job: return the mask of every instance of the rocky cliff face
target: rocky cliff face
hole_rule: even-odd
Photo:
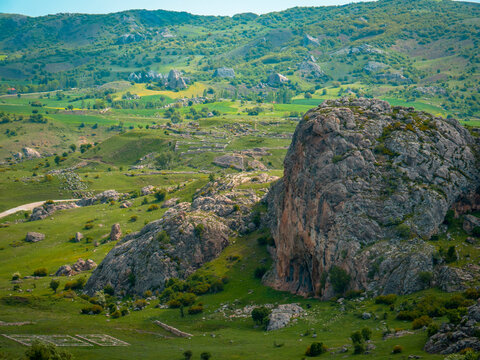
[[[426,287],[419,277],[420,272],[432,272],[437,285],[451,284],[456,273],[434,259],[434,248],[425,241],[438,231],[448,209],[463,197],[470,197],[480,185],[479,168],[475,158],[474,139],[456,120],[445,120],[408,108],[392,107],[387,103],[379,100],[357,99],[344,99],[327,102],[308,112],[298,126],[284,162],[285,167],[284,178],[273,186],[269,194],[269,213],[270,225],[276,246],[274,250],[274,268],[265,280],[275,288],[302,294],[330,298],[345,284],[351,289],[365,289],[380,293],[409,293]]]
[[[239,189],[239,185],[250,182],[255,183],[269,182],[275,179],[264,174],[260,176],[237,175],[210,182],[198,191],[191,203],[183,202],[168,209],[162,218],[147,225],[139,232],[127,235],[113,248],[94,272],[86,284],[86,292],[93,293],[110,284],[117,294],[128,293],[142,294],[147,290],[163,290],[165,281],[171,278],[186,278],[203,264],[216,258],[229,243],[229,236],[237,232],[244,232],[255,229],[256,225],[251,222],[250,208],[260,200],[253,190]]]

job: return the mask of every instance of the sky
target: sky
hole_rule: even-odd
[[[0,12],[7,13],[14,13],[34,16],[38,16],[63,12],[98,13],[107,13],[121,11],[131,9],[142,9],[155,10],[159,9],[179,11],[186,11],[194,14],[205,15],[232,15],[245,12],[253,12],[259,14],[275,11],[278,11],[297,6],[315,6],[340,5],[353,2],[358,2],[362,0],[234,0],[133,0],[31,0],[0,0]]]

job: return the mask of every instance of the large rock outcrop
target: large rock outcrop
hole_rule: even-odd
[[[145,226],[141,231],[127,235],[111,250],[89,279],[86,285],[87,292],[92,293],[110,284],[117,294],[128,293],[142,294],[147,290],[162,290],[167,279],[171,278],[186,278],[203,264],[216,258],[229,243],[229,236],[236,232],[244,232],[256,229],[251,217],[251,207],[260,200],[255,191],[247,189],[239,189],[239,185],[247,183],[267,183],[277,179],[266,175],[249,176],[244,174],[239,174],[212,181],[199,190],[194,197],[192,203],[182,202],[168,209],[162,218]]]
[[[284,162],[284,178],[273,186],[268,197],[270,226],[275,242],[274,267],[264,281],[276,288],[302,294],[329,298],[344,287],[352,289],[364,289],[379,293],[411,293],[427,286],[420,278],[420,272],[433,272],[435,281],[452,280],[451,276],[439,276],[437,272],[445,272],[445,266],[434,259],[435,249],[425,240],[438,231],[448,209],[459,199],[475,192],[479,185],[479,168],[474,155],[474,138],[455,120],[437,118],[410,108],[392,107],[386,102],[378,100],[344,98],[325,102],[317,108],[309,111],[298,125]]]

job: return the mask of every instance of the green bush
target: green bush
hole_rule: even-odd
[[[375,303],[377,304],[381,304],[390,305],[394,304],[397,298],[397,295],[393,294],[389,294],[387,295],[380,295],[375,298]]]
[[[419,278],[420,282],[426,286],[430,286],[431,282],[433,278],[433,274],[432,273],[427,271],[424,271],[419,273]]]
[[[97,305],[92,305],[83,307],[81,310],[81,314],[85,314],[87,315],[92,314],[96,315],[101,313],[103,311],[103,307],[101,305],[95,304]]]
[[[58,349],[55,345],[51,344],[46,344],[42,343],[37,340],[35,340],[30,347],[26,350],[25,354],[26,360],[69,360],[73,359],[72,354],[65,350]]]
[[[164,230],[160,231],[162,232],[157,233],[156,237],[157,241],[163,244],[169,243],[170,241],[170,237],[166,231]]]
[[[263,266],[259,266],[261,267],[257,267],[254,272],[254,277],[258,279],[261,279],[267,271],[268,270],[267,267]]]
[[[15,272],[12,276],[11,280],[13,281],[17,280],[21,278],[21,274],[19,272]]]
[[[364,340],[367,341],[371,339],[372,334],[372,330],[367,327],[365,327],[361,330],[361,334]]]
[[[64,290],[78,290],[83,289],[84,286],[86,282],[86,278],[84,277],[82,277],[75,280],[67,282],[64,286]]]
[[[429,324],[427,328],[427,333],[428,337],[430,337],[436,334],[439,330],[439,325],[433,322]]]
[[[422,328],[431,324],[432,323],[432,319],[427,315],[423,315],[413,320],[412,325],[412,329],[414,329],[414,330]]]
[[[156,199],[156,200],[160,202],[165,200],[167,194],[166,190],[162,189],[155,192],[154,195]]]
[[[472,235],[476,237],[480,237],[480,226],[477,226],[473,228],[472,231]]]
[[[49,286],[54,292],[55,294],[60,284],[60,281],[56,279],[52,279],[49,285]]]
[[[463,294],[464,297],[468,299],[474,300],[478,300],[476,299],[480,298],[480,289],[470,288],[466,290],[465,291]]]
[[[192,358],[193,354],[191,350],[188,350],[184,352],[183,355],[185,360],[190,360]]]
[[[84,225],[84,229],[87,230],[92,229],[94,226],[94,224],[90,223],[88,223]]]
[[[257,326],[266,326],[268,325],[269,317],[271,310],[263,306],[261,307],[256,307],[256,308],[252,310],[251,316],[254,322]]]
[[[114,288],[109,284],[107,284],[104,288],[103,290],[105,294],[112,296],[114,295]]]
[[[133,304],[133,308],[139,310],[140,310],[144,309],[147,305],[147,301],[143,299],[137,299]]]
[[[136,222],[138,220],[138,216],[136,215],[132,215],[129,220],[131,222]]]
[[[156,204],[152,204],[148,207],[147,211],[149,212],[154,211],[159,209],[159,206]]]
[[[48,271],[47,268],[43,268],[45,267],[41,268],[35,269],[33,275],[37,277],[44,277],[48,275]]]
[[[115,310],[114,312],[110,314],[110,317],[115,319],[121,317],[122,315],[120,311],[119,310]]]
[[[201,237],[203,233],[205,230],[205,225],[204,227],[203,223],[198,223],[194,228],[194,232],[196,236]]]
[[[365,344],[363,343],[354,343],[354,349],[353,353],[359,355],[357,354],[362,354],[364,353],[366,349],[365,348]]]
[[[356,332],[352,333],[350,337],[352,341],[352,343],[362,343],[364,341],[363,338],[362,333],[359,331],[354,331]]]
[[[188,314],[192,315],[202,313],[204,309],[203,305],[201,304],[197,305],[194,305],[188,308]]]
[[[211,354],[208,352],[202,352],[200,356],[201,360],[209,360],[211,358]]]
[[[330,276],[330,281],[332,285],[335,292],[335,293],[340,294],[344,294],[347,289],[349,285],[351,279],[349,274],[343,269],[337,266],[333,266],[330,270],[329,272]]]
[[[320,355],[326,352],[327,350],[326,346],[323,343],[319,342],[314,342],[308,347],[305,353],[306,356],[311,357],[315,357]]]
[[[396,345],[393,347],[392,354],[398,354],[403,352],[403,347],[400,345]]]

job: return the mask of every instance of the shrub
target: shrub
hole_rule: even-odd
[[[398,354],[403,352],[403,347],[400,345],[396,345],[393,347],[392,354]]]
[[[49,286],[54,292],[55,294],[60,284],[60,281],[55,279],[52,279],[49,285]]]
[[[418,311],[410,310],[405,310],[399,312],[396,317],[399,320],[406,320],[411,321],[419,317],[420,317],[420,313]]]
[[[83,288],[86,282],[86,278],[82,277],[72,281],[67,282],[64,286],[64,290],[79,290]]]
[[[319,342],[314,342],[308,347],[305,353],[306,356],[313,357],[319,356],[327,351],[327,349],[323,343]]]
[[[380,295],[375,298],[375,302],[376,304],[380,304],[391,305],[395,303],[397,296],[394,294],[390,294],[386,295]]]
[[[453,245],[449,247],[445,256],[444,257],[444,258],[447,263],[451,263],[457,261],[458,259],[456,252],[455,246]]]
[[[354,331],[356,332],[352,333],[350,337],[352,341],[352,343],[363,343],[363,337],[361,332],[359,331]]]
[[[156,199],[156,200],[160,202],[165,200],[166,196],[166,190],[162,189],[157,191],[156,191],[154,195]]]
[[[256,308],[252,310],[251,316],[254,322],[257,326],[265,326],[267,325],[269,320],[269,316],[271,312],[271,310],[263,306],[261,307],[256,307]]]
[[[195,305],[188,308],[188,314],[192,315],[202,313],[204,309],[202,304],[198,304],[200,305]]]
[[[165,230],[160,231],[162,232],[157,233],[156,237],[158,242],[165,244],[170,242],[170,238],[168,234]]]
[[[405,238],[409,238],[411,234],[411,230],[410,226],[404,223],[401,224],[400,224],[396,227],[396,231],[397,231],[400,237]]]
[[[87,230],[91,229],[95,226],[91,223],[88,223],[84,225],[84,229]]]
[[[151,212],[152,211],[158,210],[159,208],[160,207],[156,204],[152,204],[148,207],[147,211]]]
[[[115,295],[114,294],[114,288],[109,284],[107,284],[104,288],[103,290],[105,294],[107,294],[111,296]]]
[[[202,352],[200,356],[201,360],[209,360],[211,358],[211,354],[208,352]]]
[[[371,339],[372,333],[371,329],[370,329],[367,327],[366,327],[361,330],[361,334],[364,340],[367,341]]]
[[[31,360],[45,360],[49,359],[60,360],[70,360],[74,358],[71,353],[65,350],[58,349],[55,345],[51,344],[46,344],[42,343],[37,340],[35,340],[25,353],[26,359]]]
[[[194,231],[195,235],[199,237],[201,237],[205,229],[204,225],[201,223],[199,223],[199,224],[195,226]]]
[[[460,323],[461,319],[461,315],[459,311],[460,310],[448,310],[446,314],[448,319],[450,323],[455,324],[455,325]]]
[[[233,210],[234,212],[238,212],[240,210],[240,206],[238,204],[234,204],[233,206]]]
[[[439,330],[439,325],[433,322],[429,324],[427,328],[427,333],[428,337],[430,337],[436,334]]]
[[[342,294],[345,292],[349,285],[350,281],[350,275],[343,269],[337,266],[333,266],[330,270],[330,281],[333,287],[334,291],[338,294]]]
[[[13,281],[17,280],[21,278],[21,274],[19,272],[15,272],[12,276],[11,280]]]
[[[132,215],[129,220],[131,222],[136,222],[138,220],[138,216],[136,215]]]
[[[118,310],[116,310],[110,314],[110,317],[115,319],[121,317],[122,315],[120,311]]]
[[[432,273],[427,271],[424,271],[419,273],[419,278],[420,282],[426,286],[430,286],[431,282],[433,278],[433,274]]]
[[[89,306],[87,306],[83,307],[81,310],[81,314],[85,314],[87,315],[92,314],[96,315],[101,313],[103,311],[103,307],[97,304]]]
[[[137,299],[133,304],[133,308],[136,310],[141,310],[147,306],[147,304],[146,300],[142,299]]]
[[[362,354],[364,353],[366,349],[365,348],[365,344],[363,343],[354,343],[354,354]]]
[[[33,275],[39,277],[43,277],[47,276],[48,272],[47,268],[42,267],[44,268],[39,268],[35,270],[34,271]]]
[[[427,315],[423,315],[423,316],[417,318],[413,320],[412,325],[412,327],[414,330],[422,328],[431,324],[432,323],[432,319]]]
[[[185,360],[190,360],[192,358],[193,354],[191,350],[188,350],[184,352],[183,355]]]
[[[448,225],[450,225],[454,223],[455,217],[455,213],[453,209],[449,209],[451,210],[448,210],[445,216],[444,223]]]
[[[472,231],[472,235],[476,237],[480,237],[480,226],[477,226],[473,228]]]
[[[480,296],[480,289],[470,288],[466,290],[465,291],[463,294],[464,297],[468,299],[475,300],[477,300]]]
[[[470,299],[466,299],[461,295],[457,294],[455,295],[454,295],[449,299],[445,302],[445,308],[448,309],[457,309],[460,307],[467,307],[471,305],[473,305],[473,301]]]
[[[261,267],[257,267],[254,272],[254,277],[258,279],[261,279],[267,271],[267,268],[264,266],[259,266]]]

